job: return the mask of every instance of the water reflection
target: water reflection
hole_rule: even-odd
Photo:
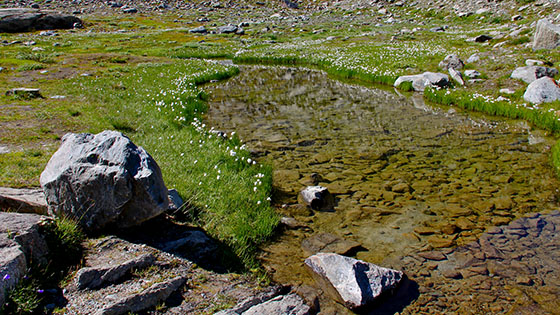
[[[236,131],[260,159],[274,165],[275,199],[282,213],[299,221],[305,229],[289,229],[263,252],[262,259],[274,273],[274,279],[284,283],[313,284],[302,266],[304,256],[300,246],[304,239],[321,232],[328,232],[359,243],[368,251],[357,252],[357,258],[376,263],[404,267],[403,257],[436,250],[449,254],[457,247],[476,241],[488,227],[506,224],[525,213],[547,211],[556,207],[558,181],[549,165],[548,154],[553,140],[542,132],[530,129],[526,124],[458,113],[453,110],[431,107],[416,96],[409,100],[390,91],[342,83],[328,78],[323,72],[299,69],[247,67],[236,77],[222,83],[208,87],[211,93],[210,108],[207,119],[209,124],[224,131]],[[308,184],[325,185],[337,198],[336,211],[312,213],[296,205],[297,193]],[[433,277],[429,270],[415,275],[429,282]]]

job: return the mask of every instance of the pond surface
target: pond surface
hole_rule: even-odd
[[[542,248],[541,230],[546,226],[556,228],[557,216],[535,216],[534,212],[549,213],[558,207],[558,181],[549,162],[550,149],[555,140],[542,131],[532,129],[524,122],[503,120],[424,104],[421,96],[404,97],[391,90],[344,83],[331,79],[323,72],[303,69],[272,67],[241,67],[241,73],[232,79],[206,87],[211,95],[207,120],[209,125],[227,132],[235,131],[260,161],[274,166],[275,204],[283,215],[294,218],[276,240],[264,248],[261,258],[275,281],[300,287],[304,295],[312,295],[317,290],[302,262],[313,250],[309,248],[309,238],[335,243],[336,250],[354,249],[356,258],[384,266],[403,269],[418,288],[418,297],[388,312],[416,313],[420,312],[499,313],[513,309],[558,310],[549,297],[557,296],[558,271],[544,274],[556,280],[543,280],[534,259],[558,262],[558,257],[543,257],[551,252]],[[326,186],[336,199],[335,212],[311,211],[297,204],[297,193],[308,185]],[[488,253],[465,265],[454,256],[481,249],[505,245],[509,246],[507,250],[494,248],[502,252],[533,251],[526,262],[522,256],[492,258]],[[525,247],[516,247],[516,236],[502,231],[505,238],[493,238],[492,227],[504,225],[524,216]],[[490,263],[491,258],[500,263],[517,258],[522,266],[514,275],[500,275]],[[345,309],[319,294],[322,310],[326,313],[346,313]],[[555,244],[560,243],[554,232],[545,242]],[[530,233],[531,223],[540,229],[537,236]],[[549,295],[540,296],[546,285],[552,285]],[[545,222],[527,223],[529,219]]]

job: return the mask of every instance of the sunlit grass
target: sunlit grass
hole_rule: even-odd
[[[271,191],[271,171],[269,167],[260,165],[252,160],[248,151],[235,136],[219,134],[202,123],[202,116],[206,109],[205,93],[197,86],[202,83],[235,75],[239,70],[235,67],[199,60],[189,60],[172,63],[146,64],[135,67],[127,67],[120,69],[127,75],[118,78],[106,77],[95,79],[83,79],[69,83],[67,87],[72,93],[107,110],[106,116],[112,125],[117,124],[135,142],[152,154],[162,170],[167,185],[178,190],[188,204],[184,209],[191,218],[213,236],[229,245],[246,266],[253,266],[256,246],[271,235],[279,220],[269,202]],[[122,88],[116,90],[109,88],[115,84],[116,79]]]

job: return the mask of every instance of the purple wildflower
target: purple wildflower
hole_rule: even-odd
[[[8,280],[12,277],[8,274],[6,274],[3,278],[3,280]]]
[[[45,292],[44,291],[43,289],[39,289],[38,288],[37,293],[41,294]]]

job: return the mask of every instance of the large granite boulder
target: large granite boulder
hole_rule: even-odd
[[[560,100],[560,88],[556,82],[551,78],[547,77],[543,77],[534,81],[528,86],[526,91],[523,96],[526,101],[535,104],[540,104],[546,102],[550,102]]]
[[[21,32],[36,30],[71,29],[78,25],[82,25],[82,21],[77,17],[70,15],[66,15],[52,12],[42,11],[35,9],[13,8],[7,9],[0,9],[0,33],[4,32],[8,33]]]
[[[514,79],[519,79],[529,84],[538,79],[544,77],[553,77],[558,74],[558,70],[554,68],[550,68],[541,66],[527,66],[521,67],[515,69],[512,73],[510,77]]]
[[[43,235],[40,233],[41,223],[46,217],[34,214],[27,214],[0,212],[0,305],[3,305],[7,291],[13,288],[28,270],[29,263],[44,264],[47,262],[46,257],[48,253],[48,247]]]
[[[160,214],[168,208],[169,202],[166,188],[159,167],[151,156],[142,148],[137,146],[121,133],[114,131],[105,131],[96,135],[90,134],[66,134],[58,151],[52,156],[40,178],[40,182],[45,194],[50,214],[68,216],[76,219],[86,231],[96,231],[112,226],[121,228],[134,226]]]
[[[341,303],[351,309],[359,309],[366,308],[377,298],[385,292],[396,287],[403,278],[403,273],[399,271],[381,267],[362,261],[332,253],[320,253],[307,258],[305,261],[306,266],[310,269],[314,278],[319,286],[335,300]]]
[[[410,75],[402,76],[398,77],[394,84],[395,87],[399,87],[402,83],[407,82],[411,82],[413,87],[414,91],[423,92],[426,87],[430,87],[443,88],[449,86],[450,83],[449,78],[446,74],[429,72],[424,72],[426,73],[415,75]]]
[[[554,49],[560,46],[560,25],[556,25],[551,23],[546,19],[542,19],[538,21],[535,32],[533,43],[533,50],[544,49]]]

